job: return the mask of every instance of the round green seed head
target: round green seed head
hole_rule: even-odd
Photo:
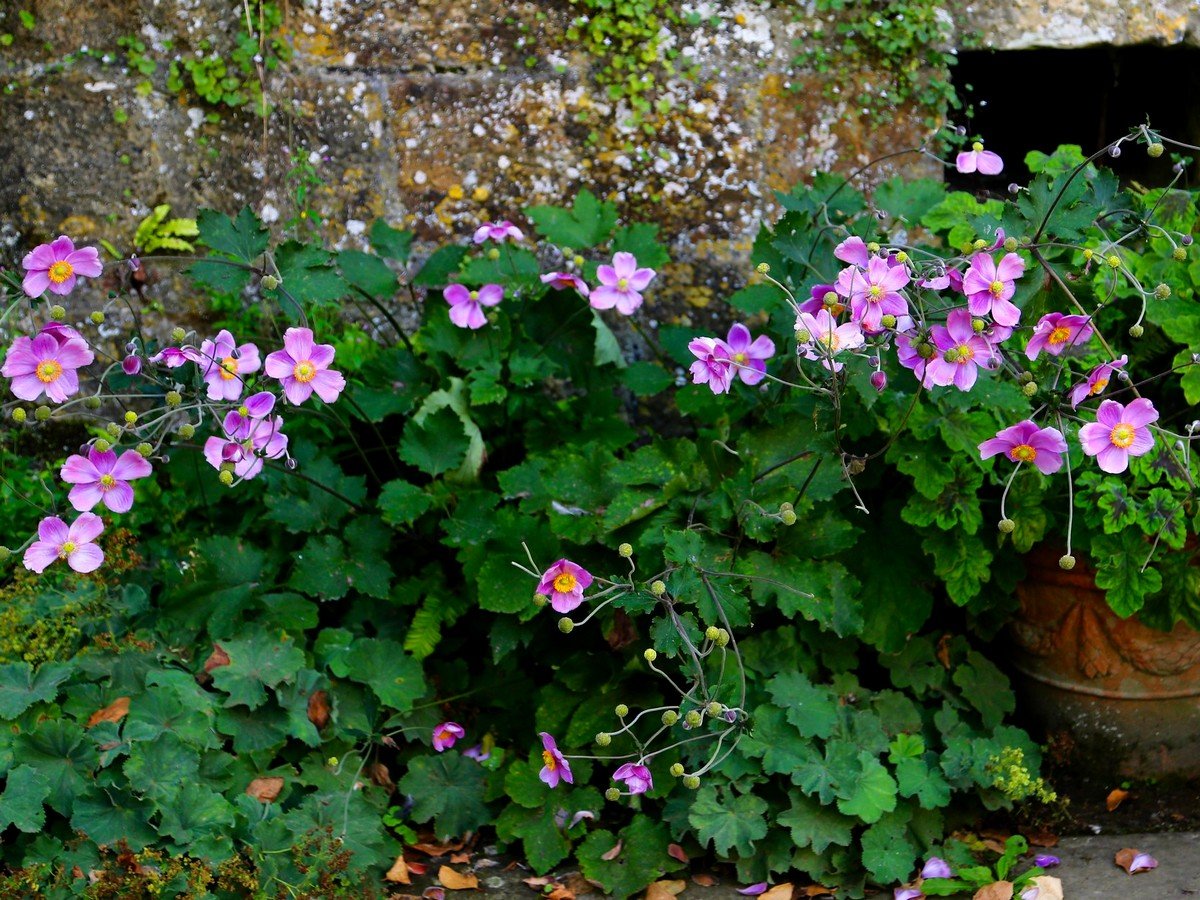
[[[576,255],[571,259],[576,267],[581,267],[584,265],[585,261],[584,257],[580,255]]]
[[[643,656],[646,661],[652,663],[657,659],[657,652],[653,648],[649,648],[644,651]]]
[[[870,253],[877,253],[880,251],[881,247],[879,243],[872,241],[867,243],[866,247]]]
[[[180,343],[185,339],[186,333],[184,329],[180,327],[175,327],[171,332],[171,338],[173,342]]]
[[[1144,333],[1144,328],[1139,324],[1134,324],[1127,330],[1131,338],[1140,338]]]
[[[759,274],[766,275],[772,270],[769,264],[765,262],[757,264],[756,270]]]
[[[666,586],[664,582],[660,580],[655,580],[650,586],[650,592],[656,596],[662,596],[666,591]]]
[[[115,422],[111,422],[107,424],[105,429],[108,434],[113,437],[119,437],[122,431],[122,426]]]
[[[1154,297],[1160,300],[1165,300],[1171,296],[1171,289],[1166,283],[1159,283],[1154,290]]]
[[[1019,245],[1015,237],[1007,237],[1004,242],[1004,249],[1008,252],[1015,252]]]
[[[1187,252],[1185,248],[1181,247],[1176,247],[1172,253],[1174,260],[1179,261],[1183,261],[1187,259]]]
[[[195,427],[187,422],[179,427],[178,434],[182,439],[187,440],[191,439],[195,433]]]
[[[943,359],[947,362],[955,363],[959,357],[959,351],[955,348],[950,348],[944,352]]]
[[[1027,383],[1033,381],[1034,377],[1032,373],[1026,371],[1022,371],[1018,376],[1018,381],[1021,383]]]
[[[1030,397],[1035,396],[1038,390],[1037,382],[1029,381],[1022,386],[1022,391],[1025,396]]]
[[[13,555],[11,549],[6,546],[0,545],[0,564],[6,561]]]
[[[500,259],[500,253],[499,249],[494,247],[488,250],[487,255],[488,259],[494,261]]]
[[[1120,257],[1114,254],[1111,254],[1106,259],[1106,264],[1110,267],[1115,269],[1120,267],[1121,263]]]
[[[595,737],[595,743],[601,747],[605,747],[610,745],[613,737],[608,733],[604,732],[600,732]]]
[[[53,305],[50,310],[50,317],[55,321],[63,321],[66,317],[66,311],[64,307],[60,305]]]
[[[724,707],[720,703],[713,701],[706,706],[706,712],[710,718],[716,718],[722,714]]]
[[[679,716],[677,712],[673,710],[667,710],[662,713],[661,720],[664,725],[668,726],[672,726],[678,722]]]
[[[561,617],[558,622],[558,628],[564,634],[569,633],[574,629],[574,622],[568,617]]]
[[[135,448],[136,452],[144,458],[149,458],[153,453],[153,446],[147,442],[138,443]]]
[[[793,511],[794,507],[792,503],[784,501],[780,505],[780,512],[783,513],[789,511]]]
[[[706,628],[705,635],[706,639],[710,641],[715,641],[718,639],[720,631],[716,626],[709,626]]]
[[[1010,534],[1014,532],[1016,523],[1015,521],[1009,518],[1004,518],[999,521],[997,527],[1000,532],[1006,534]]]
[[[84,403],[85,407],[90,410],[96,410],[100,408],[102,404],[101,398],[94,395],[92,395],[85,398]]]
[[[1064,570],[1069,571],[1075,567],[1076,559],[1073,555],[1063,555],[1059,560],[1059,567]]]
[[[1158,158],[1162,156],[1164,151],[1164,148],[1162,144],[1158,142],[1152,142],[1147,147],[1147,153],[1152,158]]]
[[[224,469],[219,472],[218,477],[220,483],[226,486],[232,486],[234,479],[234,473],[230,470]]]
[[[719,630],[716,642],[719,647],[726,647],[730,641],[730,634],[726,629],[722,628]]]
[[[172,390],[165,395],[165,402],[168,407],[176,407],[180,405],[182,401],[181,395],[179,392]]]
[[[45,422],[51,417],[51,408],[45,405],[40,405],[35,410],[35,420]]]
[[[679,762],[672,764],[669,770],[670,774],[674,777],[682,777],[685,771],[684,766]]]
[[[986,330],[987,326],[986,321],[981,318],[974,318],[972,321],[972,328],[975,333],[979,334]]]
[[[797,516],[795,512],[791,510],[787,510],[781,513],[781,521],[786,526],[791,526],[795,524],[797,520]]]
[[[619,704],[614,708],[615,715],[619,718],[625,718],[629,713],[629,707],[625,704]]]
[[[697,710],[690,710],[685,716],[685,722],[690,726],[694,728],[702,724],[703,720],[702,714]]]
[[[270,274],[267,274],[261,277],[261,284],[264,289],[273,291],[279,287],[281,283],[281,280],[275,276]]]
[[[903,263],[908,261],[909,255],[904,251],[900,251],[895,254],[895,258],[897,262]]]
[[[536,607],[540,608],[544,606],[548,603],[548,597],[542,594],[535,593],[533,597],[533,602]]]
[[[886,314],[881,317],[881,323],[884,328],[893,328],[897,325],[897,320],[896,316],[890,314]]]
[[[685,788],[693,790],[698,789],[700,785],[700,778],[695,775],[688,775],[683,777],[682,782]]]
[[[618,550],[619,555],[624,558],[630,558],[633,554],[633,548],[631,544],[627,543],[623,543],[619,545]]]
[[[17,407],[12,410],[10,414],[13,421],[19,424],[25,422],[27,418],[27,414],[24,408]]]
[[[615,802],[620,799],[621,793],[616,787],[611,787],[605,790],[605,799],[611,802]]]
[[[92,323],[96,325],[104,324],[105,318],[105,313],[100,310],[95,310],[90,313],[89,318]]]
[[[107,452],[111,447],[110,442],[104,439],[97,439],[94,444],[95,449],[99,452]]]
[[[138,419],[138,414],[132,410],[126,412],[124,415],[124,420],[127,425],[132,425],[136,423]]]

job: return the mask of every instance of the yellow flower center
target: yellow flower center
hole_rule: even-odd
[[[1112,428],[1110,435],[1110,442],[1115,446],[1122,449],[1128,448],[1133,444],[1135,437],[1135,431],[1134,427],[1126,423],[1120,423]]]
[[[61,545],[58,557],[61,559],[65,559],[76,550],[76,543],[71,541],[66,541]]]
[[[743,352],[739,352],[734,355],[733,359],[736,363],[741,364],[746,364],[748,359],[747,354]]]
[[[302,383],[307,383],[313,380],[317,371],[315,366],[309,361],[303,361],[297,363],[294,368],[293,373],[296,380]]]
[[[1011,449],[1010,453],[1010,457],[1013,461],[1024,462],[1032,462],[1036,459],[1037,451],[1031,446],[1027,444],[1021,444]]]
[[[1069,340],[1070,336],[1070,329],[1064,326],[1059,326],[1052,330],[1048,338],[1048,343],[1055,345],[1062,344]]]
[[[55,381],[62,375],[63,369],[62,365],[56,360],[46,360],[39,363],[36,368],[36,377],[43,383],[49,384]]]
[[[617,289],[620,291],[624,291],[628,290],[629,284],[628,279],[624,278],[620,278],[617,283]]]
[[[550,750],[544,750],[542,756],[544,764],[552,773],[558,768],[557,762]]]
[[[477,301],[479,297],[479,292],[474,290],[469,293],[469,297],[471,301]]]
[[[1004,283],[999,280],[992,281],[989,286],[989,290],[992,295],[997,297],[1002,294],[1004,287]]]
[[[984,146],[981,142],[975,141],[972,145],[972,151],[979,152],[983,150]]]
[[[100,479],[100,484],[103,489],[111,489],[116,483],[116,479],[110,474],[103,474]]]
[[[878,301],[882,296],[884,292],[882,287],[879,285],[871,285],[867,292],[869,299],[873,301]]]
[[[54,262],[48,269],[48,276],[51,281],[56,284],[60,284],[64,282],[73,275],[74,271],[72,264],[65,260]]]
[[[1099,394],[1106,389],[1109,380],[1106,378],[1096,379],[1096,381],[1089,390],[1089,395],[1094,396]]]
[[[817,339],[822,344],[832,353],[836,353],[840,346],[840,340],[838,335],[833,330],[824,334],[819,335]]]
[[[963,344],[956,347],[957,355],[955,362],[959,365],[963,365],[973,360],[975,355],[974,349],[969,344]]]
[[[230,380],[237,376],[238,370],[238,360],[231,356],[223,359],[220,365],[220,377],[224,380]]]
[[[556,577],[553,583],[554,590],[559,593],[570,593],[576,589],[578,582],[576,577],[572,574],[568,572],[563,572]]]

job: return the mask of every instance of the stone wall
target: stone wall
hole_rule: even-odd
[[[244,5],[225,0],[3,0],[0,31],[14,38],[0,53],[0,239],[28,244],[62,232],[129,248],[136,223],[157,203],[170,203],[178,216],[207,205],[230,211],[248,202],[268,218],[288,218],[294,209],[287,176],[293,154],[312,155],[322,182],[315,200],[331,242],[354,243],[375,216],[415,229],[426,242],[464,234],[482,219],[512,217],[527,204],[564,202],[583,184],[617,202],[626,216],[659,221],[680,262],[668,283],[679,286],[673,317],[698,316],[711,299],[738,285],[758,223],[774,214],[773,193],[824,169],[850,171],[873,156],[924,141],[930,109],[894,109],[886,122],[873,121],[849,98],[887,84],[884,76],[849,64],[823,74],[794,68],[793,58],[823,21],[801,0],[680,0],[679,11],[700,13],[701,25],[675,24],[663,45],[696,65],[689,78],[664,79],[656,96],[670,101],[671,112],[634,125],[626,101],[611,101],[595,79],[597,60],[564,38],[576,8],[567,0],[287,0],[282,33],[294,56],[264,79],[274,112],[265,122],[251,114],[210,107],[189,90],[168,90],[165,61],[230,39]],[[961,33],[974,32],[994,47],[1192,40],[1200,23],[1197,3],[1180,0],[952,3]],[[135,35],[158,66],[149,76],[129,68],[118,40]],[[900,169],[937,176],[938,163],[915,155],[875,174],[878,178]],[[21,8],[34,14],[32,31],[17,19]]]

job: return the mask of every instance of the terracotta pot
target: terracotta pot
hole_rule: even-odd
[[[1059,551],[1037,547],[1026,559],[1028,575],[1016,589],[1022,610],[1010,630],[1016,642],[1012,659],[1024,705],[1051,732],[1068,732],[1083,763],[1096,771],[1139,777],[1200,774],[1200,632],[1181,623],[1168,633],[1151,628],[1134,618],[1122,619],[1108,608],[1103,590],[1095,586],[1092,571],[1081,563],[1069,572],[1058,568]]]

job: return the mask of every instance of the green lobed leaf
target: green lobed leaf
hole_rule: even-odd
[[[766,801],[753,794],[732,795],[730,790],[707,785],[699,790],[689,812],[688,819],[702,845],[711,842],[716,852],[723,856],[735,850],[738,855],[747,856],[754,854],[754,842],[767,835],[766,815],[768,808]]]
[[[414,235],[412,231],[397,229],[389,225],[382,219],[376,219],[371,226],[368,233],[370,245],[375,252],[386,258],[398,260],[402,263],[407,263],[410,256]]]
[[[638,893],[667,872],[677,869],[682,865],[668,854],[667,848],[672,836],[664,824],[655,822],[647,816],[638,816],[616,836],[602,828],[590,833],[577,849],[576,855],[583,873],[586,878],[600,885],[606,894],[620,900]],[[618,842],[620,846],[610,860],[606,858],[617,848]]]
[[[36,769],[28,765],[21,765],[8,772],[3,793],[0,797],[0,827],[14,825],[20,831],[33,834],[40,834],[44,828],[45,820],[44,802],[49,795],[51,786]]]
[[[330,662],[330,670],[339,677],[346,677],[369,686],[383,704],[393,710],[401,712],[411,711],[414,702],[425,694],[426,688],[422,665],[406,653],[400,644],[391,640],[375,638],[359,638],[343,653]]]
[[[449,750],[435,756],[419,756],[412,759],[404,776],[397,784],[401,792],[413,797],[413,806],[410,815],[415,822],[427,822],[433,820],[437,836],[444,840],[476,829],[491,820],[491,815],[483,799],[485,770],[474,761],[460,756],[457,751]]]
[[[35,703],[54,700],[57,696],[60,686],[73,673],[73,665],[58,663],[49,663],[41,666],[35,672],[30,664],[26,662],[0,664],[0,719],[13,720]]]
[[[196,221],[201,242],[212,249],[248,264],[252,263],[267,250],[269,233],[249,206],[244,206],[234,220],[212,209],[199,209]]]
[[[255,710],[267,699],[266,688],[276,688],[281,682],[293,678],[304,664],[305,659],[303,651],[294,646],[291,638],[280,639],[264,634],[256,634],[244,639],[222,641],[221,647],[229,657],[229,664],[212,669],[213,685],[229,695],[224,705],[228,707],[242,705]]]

